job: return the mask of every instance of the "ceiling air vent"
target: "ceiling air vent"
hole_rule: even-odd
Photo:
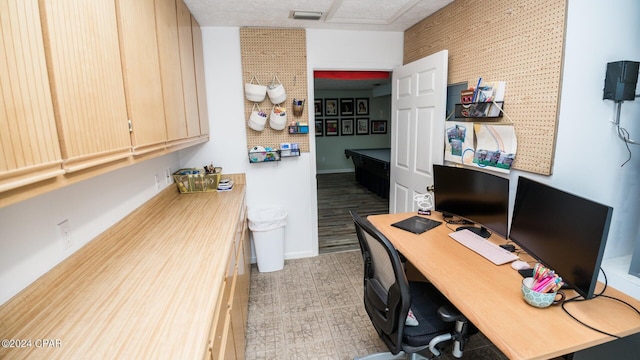
[[[300,20],[319,20],[322,16],[322,12],[308,11],[291,11],[290,14],[290,18]]]

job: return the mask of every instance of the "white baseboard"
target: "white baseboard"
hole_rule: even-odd
[[[314,257],[318,255],[318,254],[311,252],[303,251],[305,252],[301,252],[289,253],[284,254],[284,259],[287,260],[298,259],[303,258]],[[254,254],[253,256],[252,254],[250,262],[252,264],[256,264],[257,262],[257,258]]]
[[[322,174],[341,173],[351,173],[355,172],[355,170],[351,168],[347,168],[349,169],[337,169],[321,170],[317,170],[316,173],[318,174]]]

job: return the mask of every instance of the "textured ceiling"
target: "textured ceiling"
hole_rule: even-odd
[[[243,27],[247,26],[258,27],[304,28],[354,30],[403,31],[445,6],[454,0],[184,0],[198,22],[202,26],[235,27]],[[292,10],[323,12],[322,18],[318,21],[290,19],[290,14]]]
[[[405,30],[453,1],[454,0],[183,0],[201,26],[224,27],[265,27],[330,29],[343,30],[398,31]],[[314,88],[319,89],[353,90],[370,89],[377,85],[389,83],[390,80],[362,80],[356,81],[346,80],[316,79]],[[290,14],[293,10],[323,12],[320,21],[291,19]]]

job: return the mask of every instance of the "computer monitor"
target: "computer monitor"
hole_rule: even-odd
[[[509,180],[503,177],[481,171],[458,167],[439,165],[433,165],[435,210],[442,212],[444,216],[455,216],[479,225],[481,227],[469,226],[458,227],[458,231],[465,228],[470,230],[487,239],[491,234],[490,230],[505,238],[507,237],[508,228]]]
[[[556,272],[571,287],[586,299],[593,297],[613,211],[611,207],[562,191],[524,177],[519,177],[516,194],[509,237],[538,261]]]

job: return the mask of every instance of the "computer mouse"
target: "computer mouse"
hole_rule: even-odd
[[[531,269],[531,267],[527,262],[519,260],[518,260],[511,262],[511,266],[514,270],[518,270]]]

